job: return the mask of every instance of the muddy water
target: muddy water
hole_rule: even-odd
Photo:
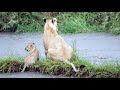
[[[120,36],[117,36],[105,33],[80,33],[82,34],[77,34],[67,35],[61,34],[61,35],[65,40],[68,44],[72,46],[73,42],[76,41],[76,45],[78,52],[79,56],[82,57],[87,58],[91,63],[95,65],[108,64],[120,64]],[[44,53],[44,49],[42,39],[42,34],[38,33],[26,34],[6,33],[0,33],[0,60],[1,58],[14,57],[24,57],[28,54],[27,53],[24,49],[28,42],[34,42],[39,49],[40,51],[41,57],[45,57]]]

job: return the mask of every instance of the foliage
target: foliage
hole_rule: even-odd
[[[80,72],[76,73],[73,71],[72,67],[60,61],[45,60],[41,60],[38,62],[37,62],[33,65],[26,68],[25,72],[39,72],[45,74],[59,75],[68,76],[76,77],[89,78],[120,78],[120,66],[114,66],[110,65],[102,66],[94,66],[89,63],[83,59],[78,59],[80,60],[77,60],[73,62],[76,66],[77,67],[79,67],[81,65],[85,65],[86,67],[82,69],[81,70]],[[0,60],[0,72],[3,73],[4,73],[21,72],[23,68],[23,64],[24,65],[22,61],[15,59],[9,59],[11,58],[4,60]]]
[[[5,30],[3,29],[9,28],[6,30],[9,30],[11,26],[13,28],[14,24],[18,25],[17,26],[17,28],[14,28],[18,31],[16,32],[23,32],[21,33],[28,32],[43,32],[43,28],[44,24],[43,19],[44,17],[49,18],[56,17],[58,19],[59,31],[63,33],[73,33],[90,32],[109,32],[115,34],[120,34],[120,24],[119,26],[120,20],[120,13],[118,12],[0,12],[0,19],[1,17],[0,24],[0,31]]]

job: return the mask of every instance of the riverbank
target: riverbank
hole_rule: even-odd
[[[39,60],[39,62],[37,62],[33,65],[26,68],[25,72],[38,72],[42,74],[52,75],[56,75],[56,76],[60,75],[70,77],[87,78],[120,78],[120,66],[118,65],[119,66],[108,65],[96,66],[92,65],[87,61],[81,58],[82,59],[78,58],[74,58],[73,56],[71,63],[72,61],[78,69],[81,65],[85,65],[85,67],[81,69],[81,71],[77,73],[74,72],[71,66],[68,65],[60,61],[43,60]],[[19,58],[8,58],[4,60],[2,60],[4,59],[0,60],[0,73],[10,73],[21,72],[22,68],[23,70],[23,65],[24,65],[22,60]]]

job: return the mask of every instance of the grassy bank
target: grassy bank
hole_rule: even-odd
[[[27,67],[25,71],[28,72],[26,71],[33,72],[39,72],[45,74],[59,75],[68,76],[78,77],[87,78],[120,78],[120,66],[104,65],[106,66],[94,66],[92,65],[87,61],[81,58],[80,60],[80,58],[76,60],[75,59],[71,61],[75,64],[75,65],[78,69],[80,65],[85,65],[86,67],[82,69],[81,70],[80,72],[76,73],[73,71],[72,67],[69,66],[69,65],[62,63],[64,62],[58,61],[44,60],[40,60],[40,61],[35,63],[34,65]],[[7,58],[9,59],[1,60],[0,61],[0,73],[5,73],[20,72],[23,68],[23,61],[18,58]]]

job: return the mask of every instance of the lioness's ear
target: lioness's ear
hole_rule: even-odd
[[[43,18],[43,20],[46,24],[46,18]]]
[[[52,18],[53,22],[57,22],[57,18],[53,18],[53,20]]]
[[[34,42],[33,44],[35,44]]]
[[[52,23],[57,22],[57,20],[58,19],[54,18],[52,19]]]

